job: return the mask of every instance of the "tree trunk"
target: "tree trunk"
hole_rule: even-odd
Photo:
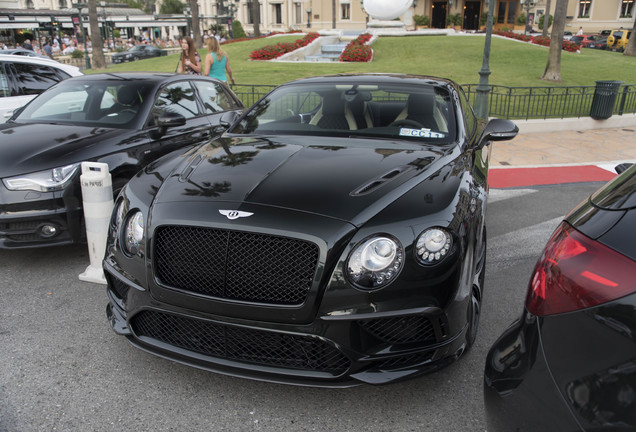
[[[260,37],[260,5],[258,0],[252,0],[252,19],[253,23],[254,37]]]
[[[632,35],[629,39],[624,51],[623,55],[630,56],[636,56],[636,38],[634,35],[636,31],[636,13],[635,15],[635,19],[634,24],[632,30]]]
[[[546,12],[544,16],[544,20],[543,24],[542,35],[547,38],[548,32],[550,14],[551,0],[546,0]]]
[[[103,51],[103,40],[101,36],[98,20],[96,0],[88,0],[87,2],[92,48],[92,68],[97,69],[106,69],[105,59]],[[85,49],[88,49],[87,39],[85,41]]]
[[[199,9],[197,0],[188,0],[188,4],[190,5],[192,21],[192,31],[194,43],[195,47],[198,49],[202,47],[202,33],[200,28]]]
[[[551,38],[548,58],[545,71],[542,77],[543,80],[559,82],[561,81],[560,67],[561,67],[561,57],[563,41],[565,23],[567,11],[568,0],[556,0],[556,5],[554,19],[551,34]]]

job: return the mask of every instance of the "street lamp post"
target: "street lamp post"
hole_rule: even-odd
[[[475,112],[478,117],[485,120],[488,120],[489,109],[488,104],[489,93],[491,89],[489,82],[489,76],[491,72],[489,68],[489,62],[492,32],[494,10],[495,4],[495,0],[487,0],[488,7],[486,32],[482,66],[479,72],[480,78],[478,86],[476,87]]]
[[[527,33],[528,27],[529,26],[530,14],[530,0],[520,0],[522,7],[525,3],[526,11],[526,21],[524,31],[524,37]]]
[[[307,28],[311,28],[311,16],[312,10],[311,8],[307,8],[306,10],[307,14]]]
[[[85,68],[87,69],[91,69],[91,64],[89,55],[88,50],[88,43],[87,39],[86,34],[83,27],[82,10],[87,5],[84,3],[74,3],[73,7],[78,9],[79,19],[80,33],[84,42],[84,46]]]

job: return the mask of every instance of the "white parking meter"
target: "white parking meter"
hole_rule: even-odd
[[[112,182],[107,163],[81,162],[82,174],[80,176],[87,241],[89,251],[90,263],[85,272],[79,275],[79,280],[102,284],[106,284],[102,266],[102,261],[104,257],[109,223],[114,204],[113,199]]]

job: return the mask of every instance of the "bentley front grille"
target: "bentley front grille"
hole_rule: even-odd
[[[360,326],[371,335],[383,342],[392,344],[399,343],[435,343],[436,339],[435,330],[432,322],[426,317],[418,315],[412,316],[396,317],[359,321]]]
[[[269,304],[297,305],[304,302],[313,282],[319,258],[319,247],[313,243],[296,239],[255,233],[186,226],[165,226],[157,229],[154,246],[154,267],[156,276],[161,284],[168,287],[213,297]]]
[[[337,375],[344,373],[350,366],[350,360],[333,346],[318,338],[229,326],[208,321],[153,311],[144,311],[132,317],[131,328],[136,337],[146,337],[178,348],[212,357],[260,365],[302,370],[325,372]]]

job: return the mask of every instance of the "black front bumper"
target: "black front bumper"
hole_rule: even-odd
[[[147,291],[124,277],[106,260],[104,265],[108,286],[109,305],[106,313],[115,332],[126,336],[133,345],[155,355],[198,368],[228,375],[272,382],[319,387],[349,387],[363,384],[385,384],[436,371],[457,359],[465,349],[465,328],[455,335],[446,334],[449,327],[445,313],[440,308],[428,307],[375,314],[360,314],[318,317],[308,324],[295,324],[257,321],[203,313],[167,304],[152,298]]]
[[[85,230],[83,224],[83,211],[81,205],[81,194],[77,193],[75,184],[63,191],[49,192],[21,191],[8,191],[0,182],[0,249],[13,249],[63,245],[82,241],[85,237]],[[55,227],[55,233],[51,234],[49,227]]]

